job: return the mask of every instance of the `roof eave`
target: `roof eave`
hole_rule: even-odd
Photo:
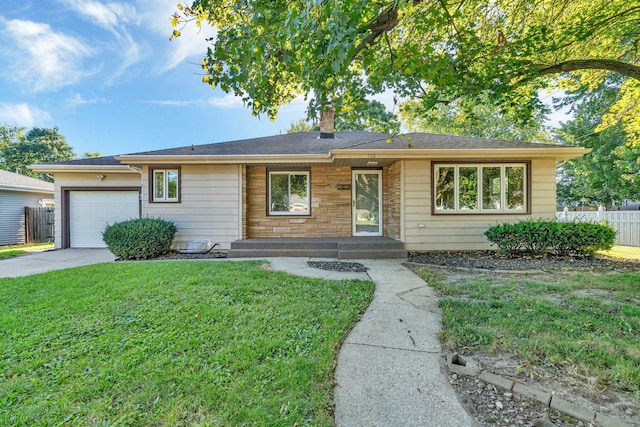
[[[296,154],[294,155],[123,155],[115,156],[115,159],[127,164],[168,164],[172,163],[183,164],[252,164],[289,163],[311,162],[316,163],[331,163],[334,157],[330,154]]]
[[[52,194],[54,193],[54,189],[39,188],[34,187],[16,186],[4,185],[0,185],[0,190],[11,191],[25,192],[34,193],[45,193]]]
[[[131,168],[127,165],[79,165],[60,164],[56,165],[33,165],[28,167],[36,172],[53,173],[69,172],[80,173],[84,172],[91,173],[99,172],[122,173],[132,172]]]
[[[407,159],[449,159],[453,158],[458,159],[476,159],[480,158],[495,159],[527,159],[550,158],[557,160],[566,160],[578,157],[588,153],[592,150],[591,149],[580,147],[557,147],[548,149],[542,148],[529,149],[515,148],[510,148],[492,149],[488,148],[478,149],[376,149],[369,150],[363,149],[346,149],[336,150],[333,152],[336,159],[359,158],[384,158]]]

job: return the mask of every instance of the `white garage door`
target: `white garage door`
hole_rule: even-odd
[[[119,221],[139,217],[139,191],[70,191],[69,196],[69,209],[70,247],[75,248],[102,248],[106,246],[102,239],[102,234],[106,225]]]

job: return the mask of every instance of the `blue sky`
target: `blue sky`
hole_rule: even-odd
[[[199,64],[207,48],[206,37],[214,34],[212,28],[205,28],[197,35],[195,25],[183,30],[182,37],[169,41],[171,30],[170,19],[179,0],[4,0],[0,13],[0,123],[25,127],[57,127],[78,155],[89,151],[108,155],[271,135],[286,131],[291,122],[305,117],[306,104],[301,100],[284,107],[274,123],[266,117],[254,118],[239,99],[202,84]]]
[[[306,104],[301,98],[282,108],[276,121],[272,123],[267,117],[255,118],[243,105],[241,99],[211,88],[201,82],[200,62],[208,46],[205,38],[213,36],[213,29],[204,27],[198,35],[195,24],[183,30],[180,38],[169,41],[171,30],[170,20],[179,0],[4,0],[0,15],[0,123],[28,128],[37,127],[57,127],[78,155],[88,152],[99,152],[104,156],[196,144],[201,144],[271,135],[285,132],[292,122],[306,117]],[[387,94],[376,98],[390,106],[393,95]],[[551,118],[556,124],[562,114]]]

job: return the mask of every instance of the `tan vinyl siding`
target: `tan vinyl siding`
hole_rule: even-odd
[[[180,183],[181,203],[149,203],[149,192],[148,167],[144,168],[145,177],[143,192],[143,215],[163,218],[175,222],[178,228],[176,240],[181,241],[207,239],[220,244],[220,248],[229,249],[231,242],[241,238],[242,219],[240,210],[242,206],[242,166],[236,165],[182,165],[180,171]]]
[[[61,248],[62,240],[62,201],[61,188],[72,189],[75,187],[80,188],[94,188],[98,189],[103,188],[126,187],[141,187],[141,176],[138,172],[123,173],[95,172],[97,173],[54,173],[55,195],[55,248]],[[99,180],[96,175],[104,175],[103,179]]]
[[[431,165],[429,161],[417,160],[406,160],[404,164],[402,180],[404,184],[404,204],[402,213],[404,224],[405,248],[410,251],[445,250],[459,250],[492,249],[484,234],[487,228],[498,223],[526,218],[528,214],[518,215],[466,215],[462,214],[444,215],[431,215],[431,208]],[[555,161],[551,159],[532,160],[529,172],[531,176],[531,216],[551,218],[555,217]]]
[[[532,176],[532,183],[531,190],[532,194],[531,201],[532,199],[531,217],[555,219],[556,215],[556,164],[554,159],[542,159],[540,160],[532,160],[531,164]]]

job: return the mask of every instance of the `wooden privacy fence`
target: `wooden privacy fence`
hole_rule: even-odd
[[[25,207],[25,239],[26,243],[37,243],[52,242],[54,239],[54,207]]]
[[[557,219],[562,220],[570,221],[572,220],[597,222],[605,220],[616,230],[616,244],[630,246],[640,246],[640,211],[610,211],[598,210],[600,211],[578,212],[571,212],[567,211],[561,212],[557,212]]]

